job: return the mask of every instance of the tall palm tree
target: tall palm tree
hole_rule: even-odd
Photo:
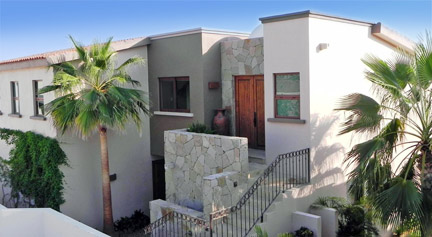
[[[375,96],[377,100],[362,94],[351,94],[342,98],[336,110],[348,112],[348,116],[342,126],[341,134],[351,133],[358,134],[364,134],[370,139],[354,146],[348,153],[344,162],[353,169],[349,174],[350,185],[348,191],[357,200],[364,197],[369,200],[382,224],[393,227],[404,226],[408,223],[425,236],[431,236],[432,232],[432,90],[432,37],[427,33],[425,39],[418,43],[413,54],[402,52],[392,60],[386,61],[370,56],[362,60],[369,69],[366,73],[366,79],[372,83]]]
[[[137,81],[132,79],[126,70],[129,66],[144,63],[143,59],[139,57],[130,58],[118,67],[115,62],[115,56],[116,52],[111,49],[111,38],[104,44],[97,43],[87,48],[70,37],[79,57],[78,64],[66,62],[52,66],[55,72],[52,84],[41,89],[39,93],[55,92],[58,97],[45,106],[46,113],[51,115],[54,125],[63,133],[70,129],[76,130],[84,139],[98,131],[100,139],[102,178],[103,202],[103,229],[105,233],[113,233],[113,221],[109,172],[109,163],[107,137],[107,129],[116,129],[123,130],[127,124],[132,120],[140,130],[142,115],[150,115],[148,104],[144,91],[132,88],[141,84]]]

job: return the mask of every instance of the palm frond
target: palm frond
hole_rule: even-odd
[[[370,97],[362,94],[354,94],[350,94],[341,98],[336,109],[334,110],[341,111],[347,111],[351,113],[346,120],[342,125],[342,129],[339,133],[339,135],[344,134],[351,132],[356,132],[360,133],[367,132],[374,132],[380,127],[380,123],[384,117],[380,113],[380,104]]]
[[[125,85],[140,86],[139,81],[133,79],[128,73],[128,66],[141,63],[143,59],[136,57],[126,60],[117,70],[114,66],[115,62],[113,56],[117,53],[111,49],[111,37],[107,42],[102,44],[96,43],[87,48],[83,46],[70,37],[77,51],[80,61],[77,67],[68,62],[52,65],[55,71],[53,84],[42,89],[41,92],[45,93],[53,91],[60,92],[61,96],[46,104],[45,108],[48,114],[52,116],[55,126],[63,132],[69,129],[73,129],[79,132],[84,137],[91,135],[99,126],[121,130],[125,128],[127,123],[132,122],[140,129],[142,125],[142,115],[150,115],[148,98],[144,92],[138,89],[123,88],[121,85]]]
[[[379,209],[382,221],[390,225],[397,226],[402,224],[414,218],[419,218],[423,216],[422,205],[422,195],[416,184],[411,180],[406,180],[397,176],[393,181],[390,188],[380,193],[377,197],[375,203],[377,208]]]

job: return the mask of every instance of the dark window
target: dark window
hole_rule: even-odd
[[[33,81],[33,87],[34,105],[34,115],[37,116],[43,116],[44,114],[44,107],[43,109],[44,104],[44,100],[43,95],[42,95],[38,93],[39,89],[39,83],[42,81]]]
[[[190,102],[189,81],[189,77],[171,77],[169,78],[159,78],[160,92],[160,111],[186,112],[190,112]]]
[[[18,82],[11,82],[11,94],[12,110],[12,114],[20,114],[20,110],[19,95],[19,86]]]
[[[300,118],[300,82],[299,73],[277,73],[279,74],[274,74],[275,92],[274,100],[275,106],[275,118]]]

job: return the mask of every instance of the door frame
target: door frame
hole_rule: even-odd
[[[257,103],[256,84],[256,80],[259,79],[255,77],[258,77],[263,78],[259,80],[264,80],[264,75],[260,74],[256,75],[235,75],[234,78],[234,87],[235,117],[235,123],[236,129],[235,127],[236,136],[239,136],[240,133],[239,128],[240,128],[239,105],[238,100],[239,102],[239,90],[237,86],[237,81],[246,78],[251,78],[253,82],[253,88],[251,92],[252,94],[252,99],[254,103],[254,111],[257,112]],[[261,146],[258,146],[257,143],[258,126],[256,126],[256,127],[253,131],[253,139],[255,140],[250,147],[250,148],[261,149],[265,149],[265,145]],[[265,109],[263,106],[263,111],[261,111],[265,114]],[[264,135],[265,133],[265,126],[264,128]],[[265,120],[265,115],[264,117]]]

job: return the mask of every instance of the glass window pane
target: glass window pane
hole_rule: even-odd
[[[160,84],[161,90],[160,89],[161,95],[161,109],[175,109],[174,92],[174,81],[170,80],[160,80]]]
[[[176,81],[176,89],[177,109],[188,110],[189,110],[190,106],[189,101],[190,101],[189,94],[189,81]]]
[[[11,83],[12,89],[12,97],[19,97],[19,89],[18,82],[13,82]]]
[[[299,74],[287,74],[285,75],[276,75],[276,95],[298,95],[300,92],[300,87]]]
[[[300,101],[296,99],[278,99],[277,102],[277,116],[284,117],[300,117]]]
[[[13,100],[13,113],[17,114],[21,113],[20,112],[19,100]]]
[[[44,115],[44,111],[43,107],[44,103],[43,100],[38,100],[40,101],[36,101],[37,111],[36,109],[37,114],[35,115]]]
[[[38,86],[38,81],[34,81],[34,95],[37,96],[38,94],[38,90],[39,84]]]

